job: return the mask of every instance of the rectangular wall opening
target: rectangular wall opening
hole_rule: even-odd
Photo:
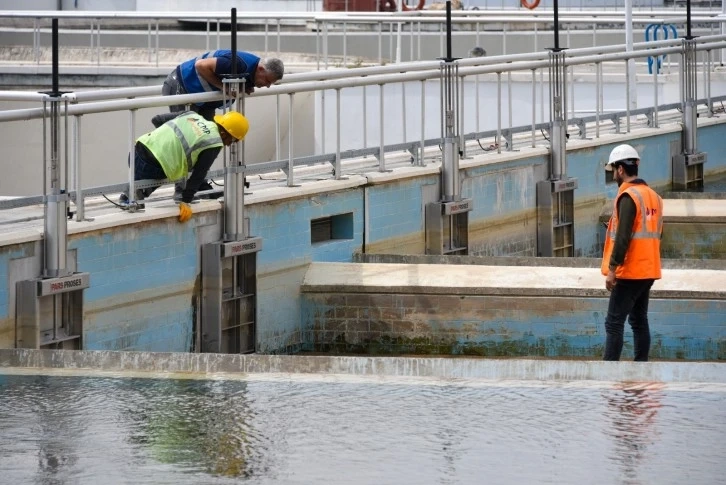
[[[353,213],[346,213],[311,220],[311,244],[334,240],[349,239],[353,239]]]

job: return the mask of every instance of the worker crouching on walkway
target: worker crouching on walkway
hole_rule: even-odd
[[[195,112],[186,112],[150,132],[139,137],[135,146],[135,180],[156,179],[167,179],[174,181],[182,179],[191,171],[191,175],[183,191],[174,196],[180,207],[179,218],[180,222],[185,222],[191,218],[192,211],[189,205],[223,146],[227,146],[244,138],[249,128],[248,120],[241,114],[233,111],[222,115],[214,115],[214,121],[210,122]],[[150,195],[160,185],[135,191],[137,200],[142,200]],[[121,206],[128,206],[128,196],[124,192],[120,197]]]
[[[647,361],[650,347],[650,335],[648,319],[648,309],[650,290],[655,280],[661,278],[660,244],[663,221],[662,198],[638,177],[639,155],[632,146],[625,144],[613,148],[605,169],[613,173],[613,177],[619,187],[606,233],[601,271],[606,277],[605,285],[610,294],[607,316],[605,321],[606,339],[603,360],[616,362],[620,359],[623,343],[624,324],[627,317],[634,337],[634,361]]]

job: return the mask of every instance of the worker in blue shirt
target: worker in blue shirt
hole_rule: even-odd
[[[228,49],[216,50],[218,51],[207,52],[198,57],[186,61],[180,64],[167,76],[162,88],[162,95],[174,95],[221,91],[223,87],[222,79],[232,75],[232,51]],[[257,88],[268,87],[282,79],[284,72],[284,66],[282,60],[275,58],[260,58],[250,53],[237,51],[237,77],[245,80],[245,92],[250,95]],[[222,101],[217,101],[191,104],[190,108],[208,120],[212,120],[216,109],[222,106]],[[152,120],[156,128],[175,116],[174,114],[156,115]],[[170,106],[171,113],[176,113],[188,110],[185,105]]]
[[[162,95],[190,94],[219,91],[223,89],[223,79],[232,75],[232,50],[223,49],[204,53],[197,57],[181,63],[167,76],[162,88]],[[277,58],[261,58],[247,52],[237,51],[236,76],[245,80],[245,94],[252,94],[255,88],[269,87],[283,78],[284,72],[283,62]],[[198,113],[208,121],[213,121],[216,109],[222,106],[222,100],[202,103],[193,103],[188,107],[184,105],[171,105],[169,113],[155,115],[151,120],[156,129],[189,109]],[[179,199],[184,188],[184,180],[175,184],[175,198]],[[198,188],[204,192],[214,189],[209,182],[205,181]],[[207,197],[214,198],[219,195],[212,194]]]

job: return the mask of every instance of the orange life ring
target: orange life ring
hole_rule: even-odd
[[[531,2],[528,0],[521,0],[521,5],[526,8],[532,10],[536,8],[537,8],[540,3],[540,0],[532,0]]]
[[[405,1],[406,0],[402,0],[402,11],[421,10],[422,10],[425,5],[425,0],[419,0],[418,5],[414,8],[409,7]]]

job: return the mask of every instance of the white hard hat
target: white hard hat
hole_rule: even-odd
[[[611,151],[608,162],[605,167],[605,171],[612,171],[615,163],[622,163],[628,165],[639,165],[640,157],[637,151],[630,145],[626,144],[623,144],[616,147]]]

